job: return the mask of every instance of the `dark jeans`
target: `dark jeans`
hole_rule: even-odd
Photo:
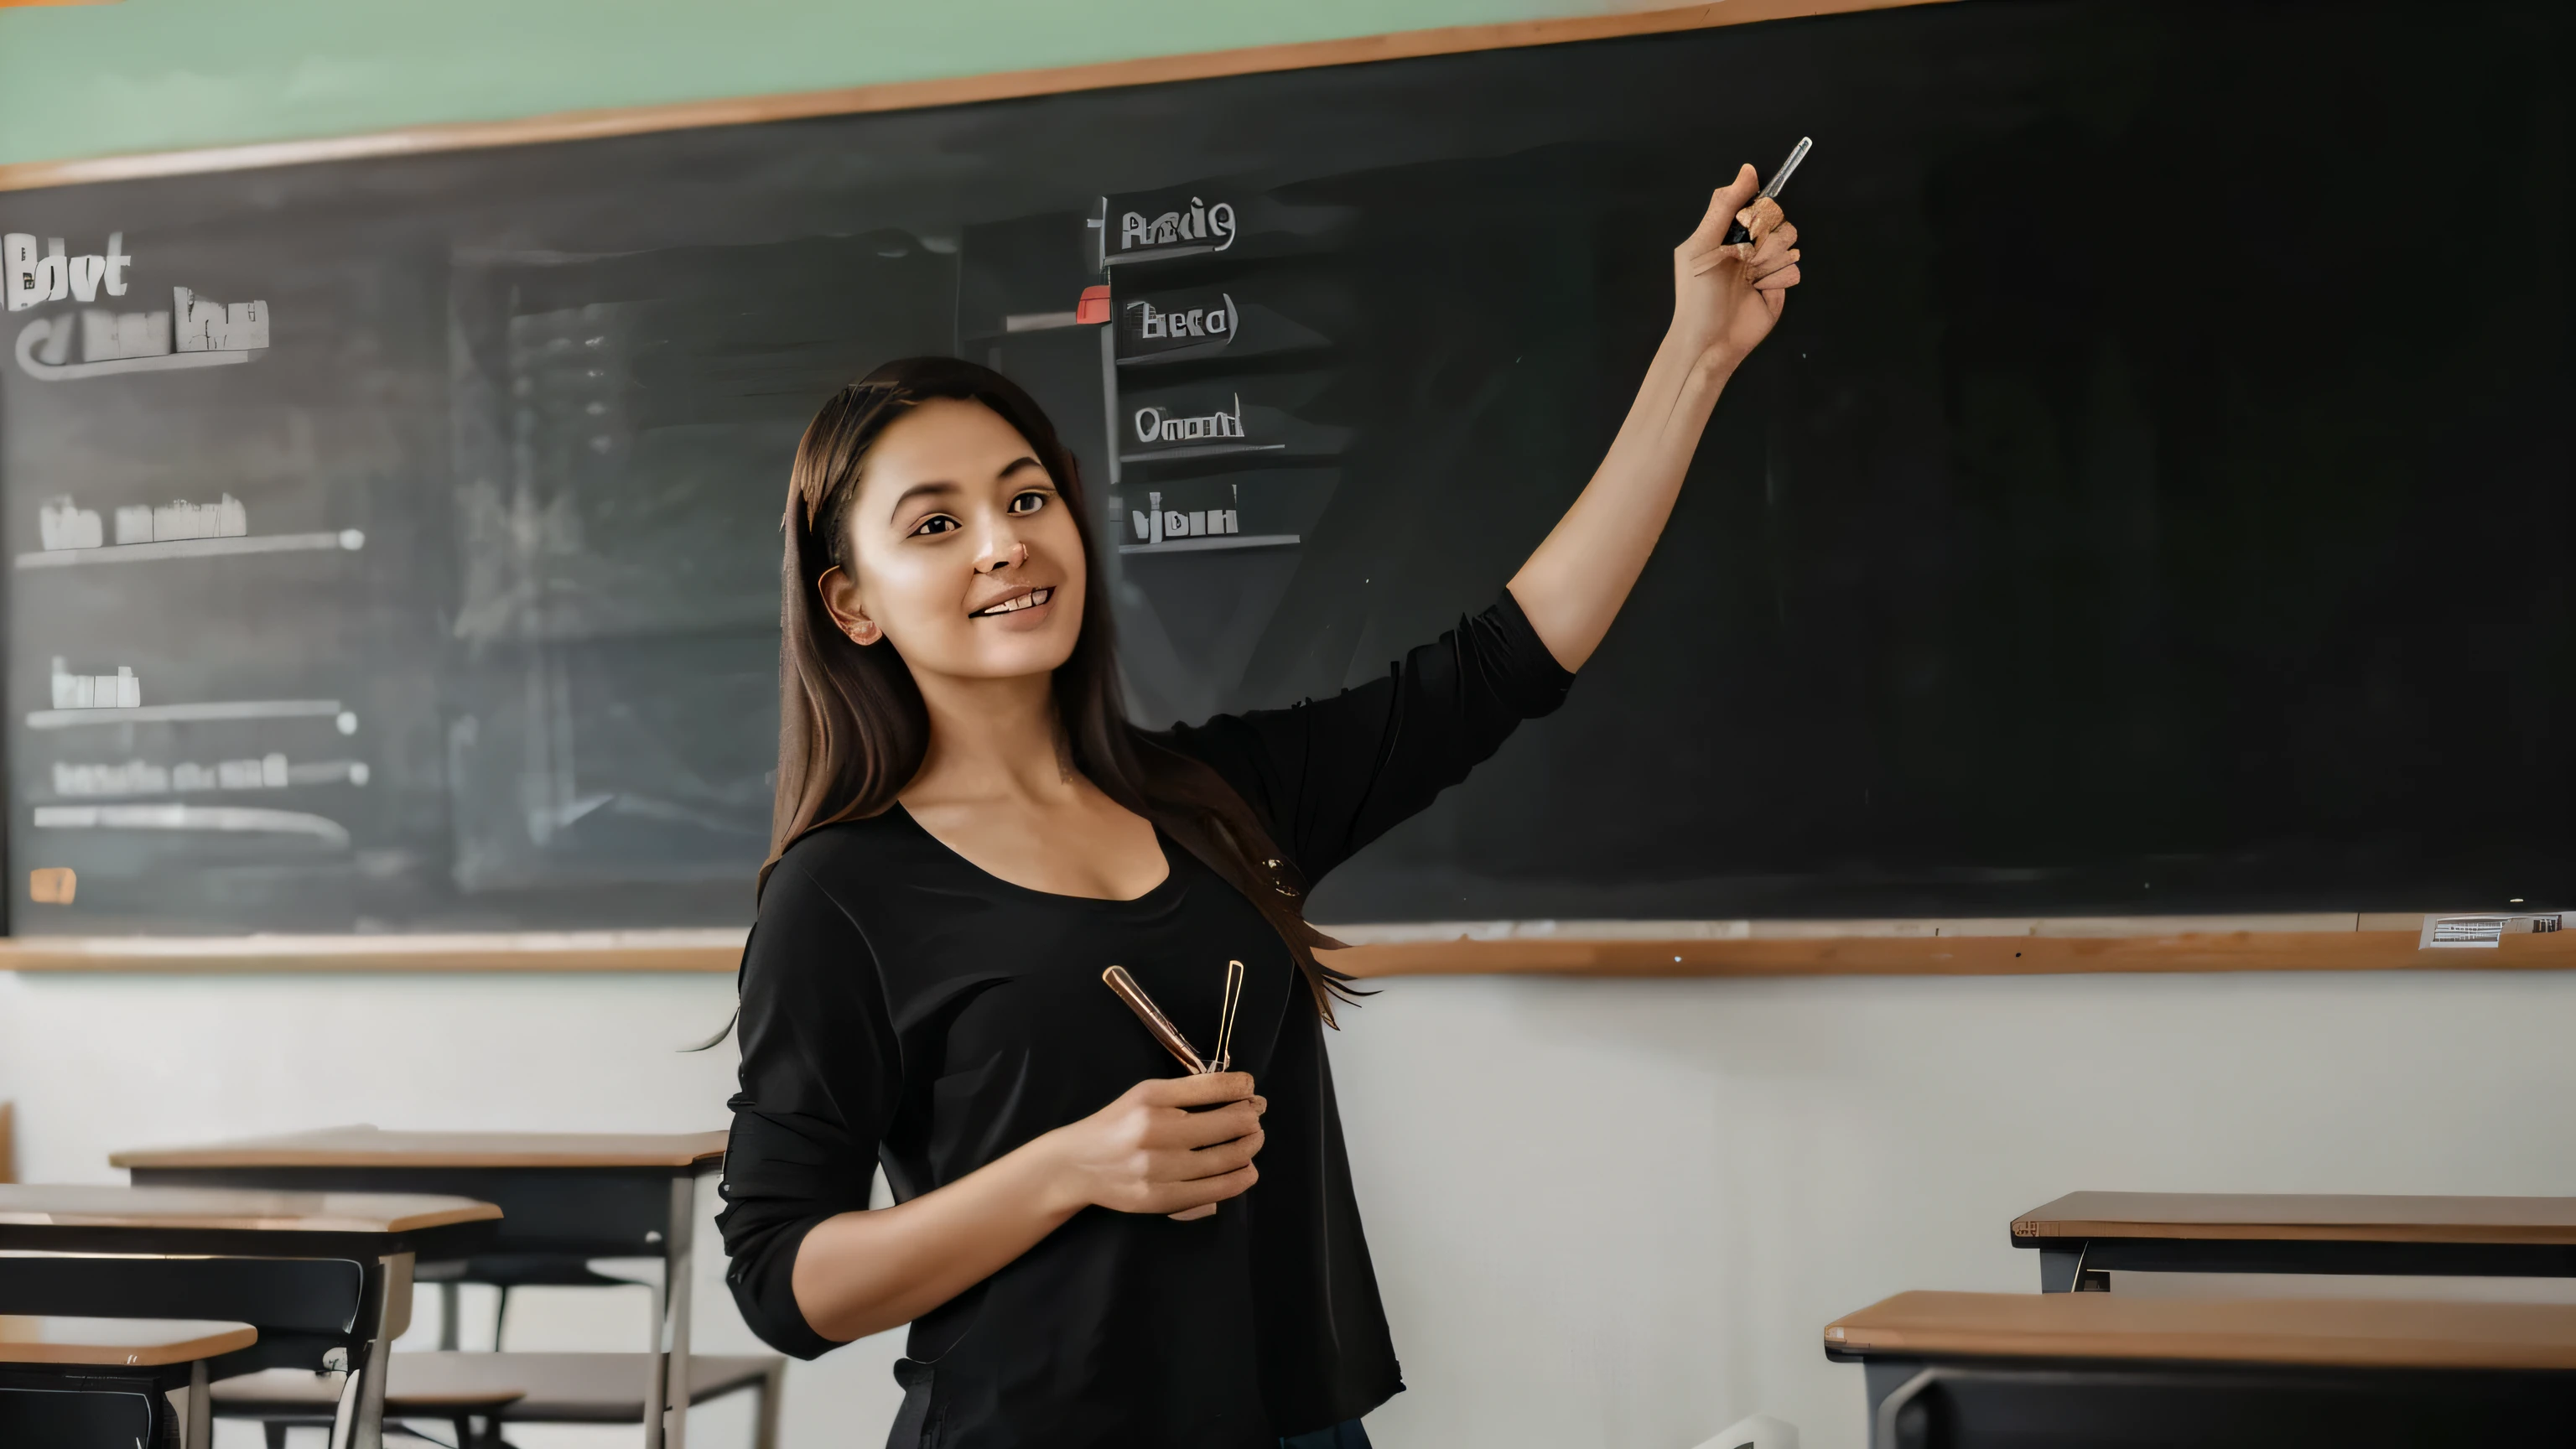
[[[1332,1427],[1297,1435],[1280,1441],[1282,1449],[1371,1449],[1370,1442],[1360,1421],[1355,1419]]]

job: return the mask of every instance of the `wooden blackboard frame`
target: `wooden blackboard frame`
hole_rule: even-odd
[[[1718,0],[1713,3],[1626,13],[1438,28],[1063,67],[756,96],[562,112],[510,120],[437,124],[348,136],[0,165],[0,192],[261,168],[619,137],[658,132],[937,107],[1024,97],[1713,28],[1748,23],[1936,3],[1946,0]]]
[[[2397,969],[2568,969],[2576,966],[2576,932],[2508,936],[2493,950],[2421,950],[2418,914],[2336,914],[1963,920],[1444,923],[1333,928],[1352,945],[1335,963],[1363,978],[1421,974],[1554,973],[1613,976],[1946,975]],[[1932,3],[1943,0],[1722,0],[1708,4],[1607,15],[1464,26],[1038,70],[416,127],[360,135],[0,165],[0,192],[637,135],[656,132],[956,105],[1041,95],[1634,36]],[[739,961],[740,931],[673,931],[432,934],[403,936],[23,937],[0,941],[0,970],[173,973],[286,972],[731,972]]]

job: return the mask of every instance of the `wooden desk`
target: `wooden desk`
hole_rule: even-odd
[[[517,1283],[599,1283],[586,1264],[596,1258],[653,1257],[664,1265],[655,1293],[646,1403],[665,1406],[645,1420],[647,1449],[683,1446],[687,1404],[671,1387],[688,1382],[689,1293],[697,1177],[720,1169],[728,1135],[721,1131],[679,1134],[591,1134],[386,1131],[355,1126],[174,1148],[122,1151],[109,1157],[138,1183],[453,1194],[498,1204],[505,1216],[473,1256],[424,1265],[423,1280]],[[451,1286],[446,1300],[452,1325],[456,1300]]]
[[[0,1363],[87,1366],[164,1367],[201,1361],[251,1345],[258,1338],[255,1328],[246,1324],[210,1321],[7,1315],[0,1317]]]
[[[361,1168],[660,1169],[705,1170],[720,1165],[728,1139],[724,1130],[676,1134],[615,1134],[387,1131],[370,1126],[350,1126],[176,1148],[130,1150],[111,1154],[110,1164],[134,1170],[250,1168]]]
[[[2078,1443],[2090,1446],[2191,1444],[2229,1449],[2308,1443],[2396,1448],[2423,1444],[2563,1442],[2576,1433],[2576,1305],[2424,1301],[2143,1298],[2112,1295],[1911,1292],[1841,1318],[1823,1330],[1828,1358],[1865,1363],[1874,1449],[2002,1443]]]
[[[54,1316],[0,1316],[0,1443],[37,1445],[61,1443],[165,1443],[168,1436],[168,1390],[183,1387],[190,1391],[179,1435],[181,1449],[206,1449],[211,1441],[207,1361],[255,1344],[256,1329],[242,1323]]]
[[[161,1188],[0,1185],[0,1312],[244,1320],[260,1330],[258,1343],[227,1353],[214,1367],[215,1376],[270,1366],[349,1369],[333,1445],[381,1446],[382,1356],[408,1323],[415,1256],[464,1254],[501,1214],[492,1204],[442,1196]]]
[[[148,1236],[157,1252],[186,1252],[274,1246],[276,1236],[386,1238],[427,1238],[433,1230],[496,1220],[502,1215],[494,1205],[450,1196],[332,1192],[215,1190],[192,1187],[128,1187],[73,1185],[0,1185],[0,1248],[136,1250],[136,1235]]]
[[[2009,1226],[2013,1245],[2040,1251],[2043,1292],[2103,1291],[2110,1271],[2393,1274],[2469,1276],[2576,1276],[2576,1197],[2490,1197],[2192,1194],[2077,1192],[2021,1214]]]

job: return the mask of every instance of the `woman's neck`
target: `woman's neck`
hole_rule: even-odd
[[[990,679],[915,675],[930,723],[929,740],[921,770],[899,796],[908,807],[1009,799],[1050,800],[1077,790],[1053,698],[1051,675]]]

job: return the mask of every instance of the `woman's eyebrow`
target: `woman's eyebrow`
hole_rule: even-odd
[[[1043,465],[1034,456],[1023,455],[1002,469],[996,476],[1000,479],[1008,479],[1024,468],[1038,467],[1042,469]]]
[[[889,509],[889,519],[899,515],[908,503],[918,495],[954,494],[962,491],[956,483],[944,481],[933,481],[914,485],[901,493]]]

